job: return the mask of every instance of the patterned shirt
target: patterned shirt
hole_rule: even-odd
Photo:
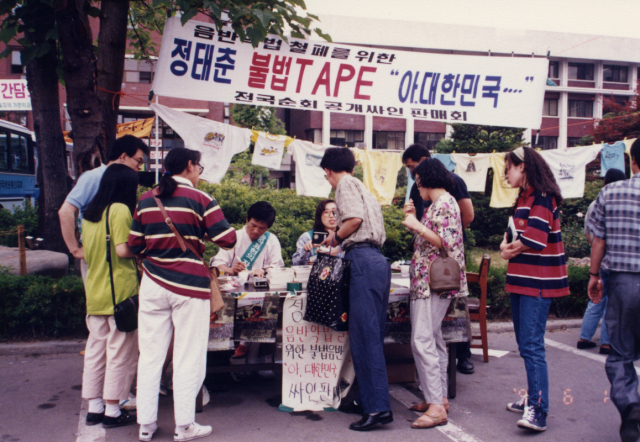
[[[541,296],[545,298],[565,296],[569,294],[569,285],[563,244],[560,230],[559,211],[554,198],[529,187],[519,195],[514,216],[514,222],[518,239],[526,246],[531,248],[510,259],[508,263],[505,291],[516,294],[534,296]]]
[[[450,193],[445,193],[429,206],[421,221],[422,224],[440,236],[443,246],[448,256],[456,260],[460,266],[461,272],[460,276],[461,284],[460,290],[441,293],[440,298],[446,298],[468,296],[468,288],[467,284],[462,223],[458,205],[454,197]],[[410,272],[410,287],[411,299],[429,298],[430,294],[429,283],[429,265],[440,256],[440,250],[423,237],[417,234],[415,244],[415,250],[412,258]]]
[[[341,247],[344,249],[353,244],[361,242],[372,242],[381,248],[386,238],[384,224],[380,205],[370,192],[367,190],[362,182],[350,175],[345,175],[339,182],[336,188],[335,197],[337,208],[337,216],[339,227],[346,220],[352,218],[357,218],[362,219],[362,222],[356,231],[344,239]]]
[[[145,254],[143,265],[146,275],[159,285],[177,294],[202,299],[210,299],[210,278],[208,269],[196,255],[188,249],[182,251],[177,239],[166,223],[150,190],[141,196],[135,212],[129,237],[128,244],[134,254]],[[206,248],[203,240],[205,233],[217,244],[225,248],[232,248],[236,242],[236,232],[230,226],[215,199],[206,193],[194,188],[189,181],[180,177],[173,177],[179,184],[172,197],[163,198],[162,202],[173,223],[185,241],[189,241],[201,255]]]
[[[605,270],[617,272],[629,272],[636,273],[640,272],[640,173],[636,173],[631,179],[609,184],[602,189],[596,201],[590,220],[589,228],[596,237],[606,241],[606,252],[601,267]]]

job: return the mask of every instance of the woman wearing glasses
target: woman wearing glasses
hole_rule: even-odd
[[[162,368],[172,336],[174,336],[173,362],[174,366],[173,379],[174,414],[176,427],[174,441],[188,441],[211,434],[212,426],[201,426],[195,422],[195,401],[205,377],[210,308],[210,277],[208,268],[188,247],[184,247],[168,225],[156,201],[157,197],[183,240],[189,243],[202,255],[205,249],[205,239],[212,238],[214,242],[224,248],[233,248],[236,242],[236,235],[213,197],[195,188],[203,169],[200,165],[200,152],[183,148],[173,148],[164,160],[165,172],[161,178],[157,189],[152,189],[141,196],[134,216],[128,243],[133,253],[144,255],[144,271],[139,294],[139,348],[137,421],[140,425],[139,440],[150,441],[157,428],[158,399]]]
[[[335,201],[331,199],[325,199],[320,202],[316,208],[314,224],[312,230],[303,233],[299,238],[296,244],[297,250],[292,259],[292,265],[307,265],[312,258],[316,256],[316,249],[313,245],[312,240],[313,232],[335,232],[337,227],[336,213],[337,207]],[[343,252],[338,256],[343,257]]]

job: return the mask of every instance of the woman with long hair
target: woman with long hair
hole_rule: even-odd
[[[515,230],[515,234],[510,243],[506,233],[500,247],[502,259],[508,260],[506,284],[505,290],[511,294],[511,307],[516,338],[520,354],[524,360],[528,384],[528,394],[519,401],[506,405],[509,411],[522,413],[522,418],[517,422],[517,426],[536,431],[545,431],[549,402],[549,380],[545,352],[544,336],[551,299],[569,294],[569,289],[564,249],[560,230],[559,207],[563,200],[560,190],[549,167],[541,155],[531,148],[520,147],[505,155],[505,176],[510,186],[521,189],[512,211]]]
[[[316,249],[312,242],[313,232],[335,232],[337,228],[337,222],[336,215],[337,207],[334,200],[330,199],[325,199],[320,202],[316,208],[314,223],[312,230],[303,233],[299,238],[296,244],[297,249],[292,258],[292,265],[307,265],[313,256],[316,256]]]
[[[132,214],[135,208],[138,174],[127,165],[113,164],[107,168],[102,177],[97,193],[86,209],[82,225],[84,255],[88,266],[85,287],[87,311],[86,323],[89,331],[84,360],[82,397],[88,399],[87,425],[103,424],[106,429],[135,423],[135,417],[119,407],[120,399],[128,397],[137,358],[137,332],[121,332],[115,326],[112,290],[117,304],[137,294],[138,284],[134,256],[128,248],[127,243],[132,222]],[[107,260],[107,219],[109,228],[111,269]],[[103,399],[106,403],[106,410],[103,404]]]
[[[448,359],[446,346],[442,334],[441,325],[452,298],[468,295],[463,239],[462,221],[458,204],[452,194],[455,182],[440,160],[426,157],[414,170],[417,185],[422,199],[433,202],[424,213],[421,222],[415,218],[415,208],[412,202],[405,206],[405,219],[402,224],[416,234],[410,270],[410,312],[412,328],[411,342],[413,354],[425,401],[411,408],[425,412],[411,426],[416,429],[424,429],[447,424],[447,373]],[[460,267],[460,290],[440,293],[431,292],[429,284],[429,272],[430,264],[441,255],[443,248],[448,256],[456,260]]]
[[[134,217],[129,243],[132,251],[145,257],[143,264],[144,274],[140,286],[139,329],[140,358],[138,367],[137,402],[137,420],[140,425],[139,440],[150,441],[157,428],[158,399],[162,368],[172,336],[174,337],[173,362],[173,389],[175,424],[174,441],[186,441],[206,436],[212,432],[212,426],[201,426],[195,422],[196,397],[205,379],[210,310],[210,276],[208,267],[173,233],[168,223],[172,223],[185,243],[189,243],[202,255],[205,249],[205,240],[210,238],[221,247],[230,248],[235,245],[236,236],[214,198],[195,188],[203,169],[200,163],[200,152],[184,148],[175,148],[169,152],[164,161],[165,170],[156,189],[152,189],[141,196]],[[170,220],[164,217],[155,197],[160,200]]]

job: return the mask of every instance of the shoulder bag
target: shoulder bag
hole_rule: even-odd
[[[440,248],[440,255],[430,264],[428,272],[429,280],[429,285],[430,291],[437,293],[459,290],[461,285],[460,276],[461,271],[460,266],[456,260],[448,256],[444,247]]]
[[[106,213],[106,239],[107,245],[106,258],[109,265],[109,270],[111,287],[112,299],[114,307],[114,317],[117,329],[122,332],[131,332],[136,330],[138,326],[137,321],[139,301],[138,295],[135,295],[116,305],[111,254],[110,244],[111,245],[109,221],[109,217],[110,205],[108,205]]]
[[[215,268],[210,268],[208,264],[191,243],[184,240],[173,223],[160,200],[157,196],[155,189],[152,193],[157,205],[165,219],[166,224],[167,224],[176,237],[183,252],[188,248],[201,260],[210,273],[210,281],[211,299],[210,297],[211,312],[216,312],[222,309],[225,305],[223,301],[221,292],[217,277],[217,273]]]

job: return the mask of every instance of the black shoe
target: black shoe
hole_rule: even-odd
[[[640,405],[635,405],[630,407],[630,411],[626,413],[626,417],[622,419],[622,423],[620,429],[620,434],[622,442],[635,442],[640,441]]]
[[[474,365],[469,360],[465,358],[465,359],[459,358],[457,364],[457,371],[463,374],[469,374],[469,375],[474,373]]]
[[[131,415],[125,410],[121,410],[120,416],[116,417],[104,416],[102,423],[104,428],[112,428],[134,424],[136,423],[136,417]]]
[[[91,426],[96,425],[102,423],[105,415],[104,412],[100,413],[94,413],[88,412],[87,415],[86,420],[86,424],[87,426]]]
[[[340,411],[344,413],[351,414],[363,415],[364,414],[364,410],[362,406],[353,401],[350,402],[346,403],[341,403],[338,409]]]
[[[611,353],[611,351],[610,347],[607,347],[601,346],[599,350],[599,353],[602,354],[607,355]]]
[[[384,411],[386,412],[381,412],[375,415],[365,414],[361,420],[350,424],[349,429],[356,431],[366,431],[370,430],[378,424],[384,425],[393,422],[393,416],[392,411]]]
[[[597,344],[595,342],[589,341],[585,341],[579,340],[577,343],[577,348],[580,349],[590,349],[596,347]]]

